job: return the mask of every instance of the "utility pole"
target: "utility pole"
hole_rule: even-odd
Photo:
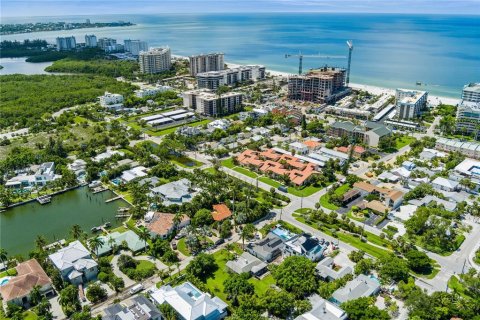
[[[349,86],[350,76],[351,63],[351,59],[353,48],[353,44],[352,40],[349,40],[346,42],[349,49],[348,59],[347,74],[346,80],[346,84],[347,88]]]

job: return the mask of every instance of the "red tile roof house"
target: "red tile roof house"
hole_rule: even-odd
[[[283,176],[287,175],[293,184],[300,186],[305,184],[313,174],[318,174],[313,164],[304,162],[296,157],[286,154],[280,154],[272,149],[269,149],[261,152],[257,152],[247,149],[239,155],[237,157],[238,162],[243,165],[256,167],[260,171],[264,173],[271,173],[277,176]]]
[[[165,240],[174,230],[174,224],[175,214],[167,213],[155,212],[151,222],[146,225],[146,228],[149,230],[152,237],[159,237]],[[191,223],[190,222],[190,218],[187,215],[182,215],[182,219],[176,229],[180,229]]]
[[[231,217],[232,215],[232,213],[228,207],[224,204],[215,204],[217,205],[213,205],[213,207],[212,216],[215,221],[222,221]]]
[[[17,275],[9,279],[9,282],[0,287],[0,292],[4,304],[13,303],[22,306],[28,306],[30,299],[30,294],[34,286],[40,286],[40,293],[45,296],[53,295],[54,291],[53,292],[52,282],[36,259],[31,259],[16,265]]]
[[[358,158],[362,156],[366,151],[365,148],[364,148],[360,146],[355,146],[353,150],[353,152],[352,156]],[[348,154],[350,151],[351,146],[347,147],[341,146],[343,147],[337,147],[336,150],[337,151]]]

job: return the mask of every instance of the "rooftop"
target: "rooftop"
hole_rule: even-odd
[[[163,236],[168,234],[174,226],[175,214],[158,212],[155,212],[150,222],[146,226],[149,231],[157,235]],[[187,216],[182,214],[181,222],[185,222],[191,219]]]
[[[228,218],[232,216],[232,213],[228,207],[224,204],[215,204],[217,205],[213,205],[213,209],[212,216],[215,221],[221,221]]]
[[[378,280],[363,274],[361,274],[355,278],[347,283],[344,287],[336,290],[332,295],[333,299],[340,304],[344,302],[356,299],[362,297],[366,297],[371,296],[375,294],[379,291],[380,287]]]

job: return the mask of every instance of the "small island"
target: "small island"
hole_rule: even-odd
[[[129,22],[120,21],[114,22],[97,22],[93,23],[89,21],[91,20],[87,18],[85,22],[40,22],[34,23],[12,24],[0,24],[0,35],[27,33],[47,31],[70,30],[76,29],[91,28],[118,27],[132,26],[136,24]]]

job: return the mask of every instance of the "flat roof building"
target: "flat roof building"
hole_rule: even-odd
[[[470,83],[466,85],[465,85],[462,92],[462,100],[465,101],[480,103],[480,83]]]
[[[189,57],[190,67],[190,75],[195,76],[199,73],[214,71],[221,71],[225,69],[224,57],[224,53],[210,53],[208,54],[203,54],[191,56]]]
[[[396,114],[399,119],[412,119],[418,117],[422,111],[426,109],[427,105],[428,97],[428,92],[424,91],[411,90],[405,89],[396,89],[395,99],[396,103]]]
[[[139,53],[140,72],[146,74],[153,74],[162,72],[167,71],[171,69],[171,52],[170,48],[166,47],[164,48],[152,48],[147,51],[143,51]]]
[[[265,67],[260,65],[247,65],[245,66],[239,66],[234,68],[218,71],[213,71],[198,73],[196,75],[197,84],[198,88],[204,88],[214,90],[223,85],[229,86],[234,85],[238,83],[249,81],[255,81],[260,80],[265,78]]]
[[[65,51],[74,50],[76,47],[76,40],[74,36],[69,36],[71,37],[57,37],[56,39],[56,43],[57,51]]]
[[[320,69],[311,71],[304,75],[298,75],[290,76],[288,80],[288,98],[292,100],[297,100],[321,103],[327,103],[340,98],[344,96],[350,92],[350,89],[345,86],[346,69],[330,67],[325,67]]]
[[[225,93],[219,96],[211,91],[205,90],[191,90],[183,93],[183,97],[184,107],[192,109],[198,113],[203,115],[212,116],[224,115],[236,112],[242,109],[243,93],[231,92]]]

